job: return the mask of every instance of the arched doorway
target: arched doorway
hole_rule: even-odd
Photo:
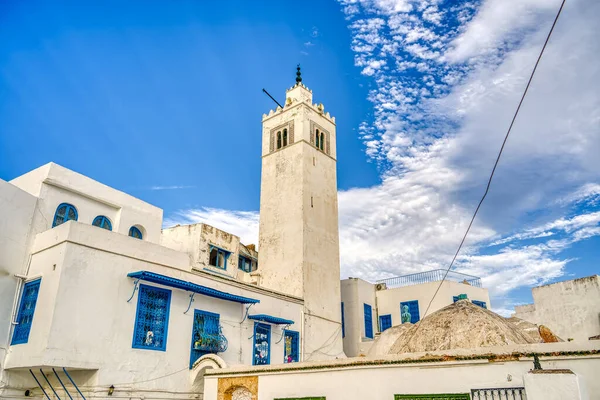
[[[218,356],[214,354],[208,354],[199,358],[194,364],[190,373],[190,377],[192,385],[192,391],[194,392],[204,394],[204,375],[207,369],[219,369],[228,367],[223,359]]]

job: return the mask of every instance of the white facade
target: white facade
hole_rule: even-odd
[[[356,278],[350,278],[341,281],[341,295],[344,313],[344,350],[347,356],[352,357],[367,354],[375,336],[381,331],[381,317],[385,317],[392,321],[390,326],[395,326],[401,324],[401,304],[407,302],[416,302],[419,318],[421,319],[454,302],[454,296],[465,295],[472,301],[485,303],[486,308],[490,308],[490,302],[488,290],[471,284],[446,280],[440,285],[441,281],[436,281],[412,284],[399,287],[389,287],[385,284],[375,284]],[[365,318],[365,305],[371,307],[371,318]],[[370,319],[372,337],[368,338],[366,326]],[[427,307],[439,286],[438,292],[426,314]],[[478,281],[477,277],[471,277],[473,282]]]
[[[512,316],[540,325],[544,325],[563,340],[587,341],[591,337],[600,335],[600,275],[594,275],[589,277],[559,282],[538,287],[532,289],[534,303],[515,307],[515,312]]]

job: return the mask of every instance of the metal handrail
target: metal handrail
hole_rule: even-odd
[[[438,281],[443,280],[447,270],[439,269],[428,271],[384,279],[378,280],[375,283],[383,283],[389,288],[402,287]],[[481,278],[479,277],[454,271],[449,271],[445,279],[451,281],[469,284],[469,285],[481,288],[482,287]]]

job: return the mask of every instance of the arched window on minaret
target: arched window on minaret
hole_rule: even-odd
[[[277,134],[277,149],[280,149],[282,146],[282,137],[281,132],[280,130]]]
[[[316,147],[319,148],[320,146],[319,144],[320,140],[320,136],[319,129],[316,129],[316,135],[315,133],[316,141]]]
[[[284,129],[283,132],[283,145],[284,147],[287,146],[288,142],[288,134],[287,129]]]
[[[321,132],[321,135],[320,148],[323,152],[324,150],[324,148],[325,136],[323,132]]]

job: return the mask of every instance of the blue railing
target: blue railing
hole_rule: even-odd
[[[446,270],[440,269],[423,272],[401,276],[379,280],[375,283],[383,283],[389,288],[394,288],[414,285],[438,281],[441,281],[446,273]],[[453,271],[449,271],[446,277],[446,280],[462,283],[481,288],[482,286],[481,279],[478,277]]]

